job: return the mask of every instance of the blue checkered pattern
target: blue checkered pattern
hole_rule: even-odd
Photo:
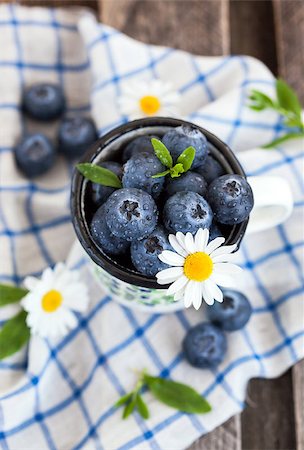
[[[255,114],[244,105],[248,90],[254,86],[273,93],[273,77],[260,62],[248,57],[195,57],[183,52],[139,43],[108,27],[100,25],[89,15],[82,17],[80,12],[9,6],[0,6],[0,165],[1,227],[0,231],[1,261],[0,273],[1,281],[18,283],[27,275],[40,273],[45,267],[65,258],[74,238],[69,222],[68,199],[70,167],[61,159],[50,174],[30,182],[17,171],[13,162],[13,146],[23,130],[37,129],[37,125],[21,118],[19,106],[22,86],[40,80],[50,80],[62,83],[67,96],[69,110],[85,114],[89,108],[89,92],[90,74],[94,77],[90,103],[94,119],[101,133],[128,119],[120,115],[116,100],[127,80],[159,78],[172,83],[182,96],[182,115],[208,128],[240,152],[239,157],[250,175],[281,175],[290,182],[295,202],[293,215],[283,226],[245,238],[237,260],[246,270],[240,286],[249,296],[254,308],[252,319],[245,330],[228,335],[229,349],[224,362],[214,371],[193,369],[183,360],[180,343],[188,328],[204,319],[204,311],[188,311],[166,316],[140,313],[119,306],[101,291],[89,268],[89,264],[79,244],[75,244],[68,258],[69,266],[80,270],[90,289],[91,304],[87,315],[77,317],[80,325],[63,339],[51,342],[35,338],[31,340],[28,352],[24,351],[0,363],[1,391],[0,426],[0,443],[3,450],[28,448],[47,449],[181,449],[244,408],[247,381],[253,377],[276,377],[303,357],[303,233],[301,227],[304,204],[301,168],[303,163],[303,142],[295,141],[279,149],[267,151],[254,148],[279,135],[283,127],[278,117],[272,113]],[[121,412],[112,407],[118,397],[131,389],[136,379],[133,370],[145,368],[154,374],[188,382],[206,396],[214,410],[207,415],[197,416],[183,414],[158,403],[148,393],[144,395],[151,411],[151,418],[145,422],[135,413],[127,422],[120,419]],[[16,310],[15,306],[1,309],[1,325]],[[56,128],[55,124],[44,129],[53,138]]]

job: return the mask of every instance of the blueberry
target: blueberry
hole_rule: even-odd
[[[166,201],[163,211],[163,219],[165,227],[171,232],[176,233],[178,230],[184,233],[189,232],[193,234],[198,231],[199,228],[209,228],[211,224],[213,216],[212,211],[206,200],[201,196],[194,192],[181,191],[175,194]]]
[[[252,313],[252,307],[247,297],[243,294],[241,292],[229,289],[222,289],[224,297],[223,303],[215,302],[212,306],[208,306],[207,313],[209,320],[225,331],[235,331],[241,329],[246,325],[250,318]]]
[[[203,176],[208,184],[209,184],[215,179],[225,174],[225,170],[224,169],[219,163],[216,159],[215,159],[209,154],[208,154],[204,163],[200,166],[196,168],[196,172],[197,172]]]
[[[161,193],[164,183],[164,177],[152,178],[152,175],[165,171],[165,167],[154,154],[146,153],[140,153],[131,157],[124,166],[124,172],[122,182],[124,188],[136,188],[144,190],[156,199]]]
[[[204,135],[197,128],[187,125],[183,125],[176,128],[169,130],[163,137],[162,141],[167,148],[170,152],[175,163],[178,157],[187,147],[192,146],[196,149],[196,154],[194,160],[192,164],[192,169],[201,166],[204,162],[208,152],[207,141]]]
[[[247,219],[253,207],[254,202],[252,190],[246,179],[239,175],[233,174],[227,174],[218,178],[211,183],[208,189],[207,199],[213,211],[215,220],[220,223],[232,225],[242,222]]]
[[[146,238],[142,240],[131,242],[131,258],[134,265],[137,270],[147,276],[153,277],[161,270],[169,267],[159,259],[158,256],[163,250],[173,250],[169,243],[167,235],[163,227],[157,226],[153,232]]]
[[[99,206],[105,202],[108,198],[116,189],[112,187],[106,186],[96,183],[92,183],[91,187],[92,195],[91,195],[93,202],[95,206]],[[112,171],[113,172],[121,179],[123,170],[121,165],[119,163],[111,161],[106,161],[99,164],[100,166]]]
[[[131,241],[142,239],[150,235],[156,227],[158,215],[157,207],[152,197],[147,193],[141,190],[133,188],[123,188],[112,193],[105,204],[106,208],[106,222],[111,231],[115,236]]]
[[[154,155],[154,150],[152,145],[151,142],[151,138],[154,137],[159,138],[156,136],[150,135],[152,136],[140,136],[131,141],[125,148],[123,152],[123,159],[122,157],[124,164],[128,160],[133,156],[143,152],[153,153]]]
[[[79,158],[87,149],[97,138],[97,132],[94,124],[92,119],[84,117],[65,117],[61,122],[59,128],[58,136],[59,146],[60,151],[68,158]]]
[[[201,368],[213,368],[222,362],[225,356],[227,349],[227,342],[225,334],[215,325],[208,323],[201,323],[190,329],[187,333],[183,341],[183,349],[186,358],[191,365]]]
[[[15,150],[15,158],[18,168],[28,177],[34,177],[42,174],[49,170],[54,165],[56,153],[53,145],[47,137],[41,134],[33,134],[25,137],[17,146]]]
[[[209,241],[212,240],[213,240],[218,237],[223,237],[223,234],[219,228],[216,223],[212,222],[211,226],[209,230]]]
[[[65,103],[64,94],[60,86],[54,84],[44,83],[36,84],[25,89],[23,96],[23,108],[29,115],[37,120],[46,121],[57,118],[62,114],[65,108]]]
[[[177,192],[184,191],[190,191],[195,192],[205,197],[207,190],[207,184],[204,177],[199,174],[194,172],[189,171],[177,178],[166,177],[166,184],[165,188],[168,195],[171,196]]]
[[[101,205],[96,212],[93,217],[90,227],[91,234],[94,241],[105,253],[112,255],[117,255],[125,253],[128,248],[130,244],[124,239],[119,238],[112,234],[106,223],[105,218],[105,205]]]

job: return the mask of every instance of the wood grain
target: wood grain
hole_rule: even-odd
[[[14,2],[17,3],[24,5],[31,6],[59,7],[68,7],[72,6],[87,7],[97,12],[98,10],[98,0],[19,0]]]
[[[293,394],[295,415],[296,433],[296,446],[297,450],[304,450],[304,360],[295,365],[292,370],[293,378]]]
[[[297,91],[303,103],[304,101],[304,91],[303,87],[304,81],[304,1],[289,0],[279,1],[275,0],[273,3],[275,22],[275,29],[277,45],[278,67],[280,76],[287,80]]]

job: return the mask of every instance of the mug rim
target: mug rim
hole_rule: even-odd
[[[150,278],[133,270],[128,268],[124,268],[115,261],[109,256],[102,252],[100,248],[94,242],[89,232],[87,223],[81,203],[82,195],[86,180],[78,170],[74,168],[71,185],[71,194],[70,199],[71,217],[74,229],[77,237],[82,246],[89,256],[97,265],[116,278],[126,283],[138,286],[143,288],[158,289],[166,289],[167,286],[157,284],[156,278]],[[149,127],[176,127],[182,125],[192,126],[199,129],[206,137],[208,141],[219,151],[231,168],[233,172],[246,178],[246,175],[241,164],[228,145],[223,142],[219,138],[209,131],[198,125],[181,119],[161,117],[149,117],[128,122],[113,129],[97,140],[86,152],[79,162],[91,162],[111,143],[124,134],[128,133],[137,129]],[[249,218],[241,223],[233,226],[229,236],[226,241],[225,245],[231,245],[236,244],[238,249],[246,230]]]

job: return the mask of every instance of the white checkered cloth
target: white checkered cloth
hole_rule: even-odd
[[[68,259],[69,265],[80,269],[90,288],[91,302],[89,312],[79,319],[79,326],[60,341],[47,341],[39,338],[31,339],[28,354],[25,350],[0,363],[1,406],[0,411],[0,443],[3,449],[106,449],[182,449],[203,434],[213,429],[243,408],[248,380],[253,377],[274,377],[280,375],[303,356],[303,271],[301,265],[303,246],[301,219],[303,212],[303,182],[300,171],[303,160],[303,142],[296,141],[276,150],[253,150],[239,155],[249,175],[268,174],[283,175],[291,184],[295,202],[294,212],[287,223],[274,229],[245,238],[237,259],[247,270],[241,287],[250,298],[255,311],[246,329],[228,335],[228,353],[221,365],[214,371],[193,369],[182,357],[181,342],[188,328],[204,319],[204,310],[197,312],[193,310],[164,316],[135,313],[116,304],[100,290],[88,270],[86,259],[79,245],[75,245]],[[0,241],[1,253],[0,281],[5,282],[22,282],[23,276],[39,273],[47,266],[65,258],[75,237],[70,224],[68,206],[70,167],[60,158],[50,173],[30,182],[17,171],[14,163],[13,147],[24,129],[41,130],[41,126],[24,120],[19,112],[22,86],[45,80],[61,82],[67,97],[69,111],[88,112],[90,80],[92,74],[91,110],[98,128],[103,132],[124,121],[116,104],[122,86],[130,80],[158,78],[172,83],[182,96],[182,115],[212,131],[238,151],[249,150],[269,141],[280,133],[282,125],[275,113],[253,113],[245,106],[248,90],[254,87],[273,94],[273,77],[260,62],[248,57],[195,57],[184,52],[139,43],[108,27],[99,24],[86,12],[45,9],[2,5],[0,10],[0,173],[1,217]],[[112,406],[119,396],[133,388],[136,377],[133,370],[145,368],[151,373],[187,382],[206,396],[213,408],[210,414],[197,416],[180,413],[155,401],[148,392],[144,394],[151,412],[151,418],[145,422],[135,413],[126,421],[121,421],[121,413]],[[1,320],[5,320],[17,307],[6,307],[1,309]],[[56,125],[42,127],[54,138]]]

